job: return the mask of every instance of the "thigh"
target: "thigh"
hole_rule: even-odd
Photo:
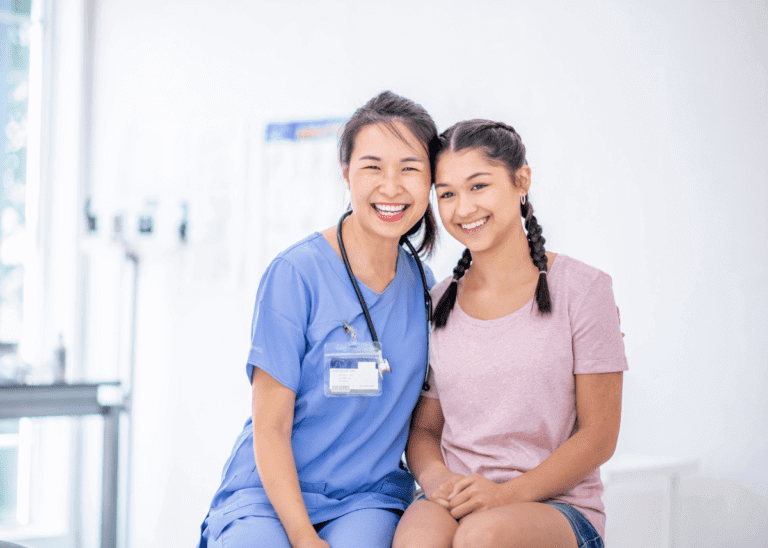
[[[392,548],[450,548],[458,523],[445,508],[433,502],[425,500],[419,500],[411,504],[404,514],[397,528]]]
[[[453,548],[494,548],[498,547],[513,548],[578,548],[577,539],[570,522],[559,510],[547,504],[541,503],[518,503],[471,514],[461,519],[453,544]]]
[[[579,548],[604,548],[604,544],[601,536],[588,519],[578,510],[569,504],[558,502],[550,501],[545,504],[550,505],[559,510],[569,521],[575,534]]]
[[[330,521],[319,531],[318,535],[333,548],[390,548],[394,532],[400,516],[392,511],[381,509],[361,509],[346,514]]]
[[[216,542],[209,542],[208,548],[292,548],[280,520],[276,518],[257,516],[247,516],[238,519],[226,526]]]

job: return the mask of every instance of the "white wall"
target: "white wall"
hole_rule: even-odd
[[[729,482],[761,497],[768,496],[768,310],[768,217],[768,10],[764,1],[510,2],[354,2],[270,2],[195,0],[98,0],[96,4],[92,185],[106,215],[123,199],[141,199],[156,186],[163,199],[177,200],[188,155],[177,146],[181,135],[213,125],[242,133],[239,176],[244,181],[247,216],[240,226],[230,225],[242,244],[242,265],[221,277],[189,276],[201,247],[148,252],[140,267],[134,418],[131,536],[133,547],[192,545],[235,437],[250,411],[249,390],[244,371],[253,299],[263,263],[254,234],[263,205],[257,201],[262,169],[258,144],[266,121],[346,116],[375,93],[388,88],[425,104],[441,127],[468,117],[500,118],[516,127],[527,145],[534,174],[533,200],[550,247],[609,271],[621,311],[630,371],[625,377],[624,419],[618,452],[697,457],[702,461],[701,478]],[[108,301],[124,285],[117,254],[100,253],[92,278],[100,317],[91,324],[86,369],[95,376],[117,375],[124,351]],[[445,240],[434,265],[438,275],[448,275],[458,249]]]

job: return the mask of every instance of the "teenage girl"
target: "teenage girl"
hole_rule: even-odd
[[[399,517],[413,498],[413,477],[399,465],[407,438],[409,419],[418,398],[426,371],[428,330],[425,292],[434,282],[431,272],[401,245],[410,235],[421,235],[418,252],[430,253],[435,243],[436,222],[429,205],[437,132],[433,120],[420,105],[386,91],[358,109],[346,124],[340,142],[340,164],[351,195],[351,212],[338,225],[310,236],[278,255],[266,270],[257,293],[246,372],[252,388],[252,412],[223,470],[222,481],[201,529],[200,548],[268,547],[273,548],[389,548]],[[330,353],[371,342],[374,327],[391,372],[385,372],[384,363],[366,358],[350,369],[340,360],[331,372]]]
[[[615,448],[619,430],[623,371],[628,369],[609,275],[569,257],[544,251],[544,239],[529,199],[531,172],[520,136],[507,124],[472,119],[452,126],[441,137],[442,147],[437,160],[435,184],[440,216],[447,231],[467,247],[452,276],[434,287],[431,295],[436,302],[429,390],[422,393],[415,412],[407,452],[408,465],[423,490],[423,497],[408,508],[397,530],[393,547],[496,547],[601,547],[605,521],[599,466],[610,458]]]

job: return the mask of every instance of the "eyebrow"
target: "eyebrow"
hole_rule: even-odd
[[[371,155],[366,155],[359,158],[358,157],[358,161],[370,160],[379,162],[383,160],[379,157]],[[423,160],[416,157],[407,157],[400,160],[400,162],[417,162],[424,163]]]
[[[486,175],[490,176],[493,174],[486,172],[478,172],[468,177],[466,180],[469,181],[479,176]]]
[[[486,175],[490,176],[493,174],[486,172],[478,172],[466,178],[465,182],[470,181],[475,178],[481,176]],[[435,185],[436,189],[438,187],[451,186],[447,183],[436,183]]]

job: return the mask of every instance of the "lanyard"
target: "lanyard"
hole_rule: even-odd
[[[368,325],[373,341],[378,342],[377,336],[368,309],[357,282],[348,259],[342,236],[342,224],[347,217],[352,214],[352,210],[347,210],[340,218],[337,227],[337,237],[343,261],[350,279],[354,288]],[[429,359],[429,343],[432,308],[431,298],[423,266],[417,253],[407,237],[402,239],[409,249],[417,264],[420,274],[423,286],[425,307],[427,319],[427,369],[423,386],[423,390],[428,390],[429,386],[427,381],[428,377]]]

